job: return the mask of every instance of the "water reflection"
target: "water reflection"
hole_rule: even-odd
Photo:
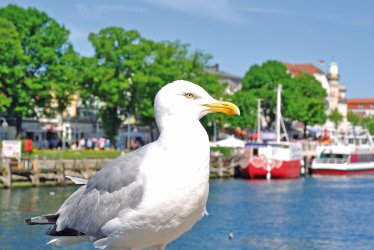
[[[374,207],[374,201],[372,195],[374,188],[374,177],[354,177],[352,178],[309,178],[286,181],[263,181],[249,182],[245,180],[215,180],[211,182],[211,190],[207,208],[210,215],[204,218],[189,232],[170,245],[168,249],[172,250],[181,249],[371,249],[374,244],[374,218],[371,214]],[[28,217],[56,211],[61,204],[77,187],[59,187],[57,188],[31,188],[7,190],[0,190],[0,235],[1,249],[52,249],[44,243],[50,239],[43,234],[46,227],[24,225],[23,220]],[[93,249],[89,243],[62,249]],[[231,231],[234,235],[234,239],[229,240],[228,235]]]

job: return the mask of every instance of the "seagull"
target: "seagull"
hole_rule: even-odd
[[[129,153],[120,156],[106,165],[89,180],[72,177],[68,178],[82,186],[66,200],[56,213],[30,218],[24,221],[29,225],[44,224],[51,224],[46,233],[54,238],[48,243],[60,246],[88,241],[93,242],[93,247],[101,249],[122,249],[135,250],[147,248],[162,250],[171,242],[187,231],[206,214],[206,206],[209,189],[209,167],[210,151],[208,135],[199,120],[204,116],[210,113],[219,112],[231,115],[240,115],[239,107],[231,103],[217,100],[212,97],[200,86],[184,80],[179,80],[168,84],[161,88],[155,98],[154,108],[156,121],[160,134],[157,140]]]

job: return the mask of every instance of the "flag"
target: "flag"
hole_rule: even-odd
[[[325,61],[323,60],[319,60],[319,64],[322,65],[324,65]]]

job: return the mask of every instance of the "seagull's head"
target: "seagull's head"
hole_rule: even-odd
[[[171,116],[194,118],[199,119],[208,114],[211,113],[219,112],[230,115],[240,115],[240,111],[237,106],[229,102],[220,101],[215,99],[210,95],[200,86],[190,82],[182,80],[178,80],[164,86],[157,94],[155,100],[155,107],[156,119],[158,119],[160,115],[173,115]]]

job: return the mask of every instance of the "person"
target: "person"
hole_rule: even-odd
[[[93,141],[90,139],[88,139],[86,143],[87,149],[92,149],[93,147]]]
[[[139,148],[139,144],[137,140],[133,138],[133,139],[130,140],[130,150],[134,150],[138,148]]]
[[[82,137],[79,142],[79,147],[77,147],[81,150],[85,149],[86,142],[84,137]]]
[[[105,148],[106,150],[110,149],[111,145],[110,139],[106,139],[105,144]]]
[[[24,148],[25,152],[30,153],[32,152],[33,148],[33,141],[29,138],[27,138],[24,143]]]
[[[102,150],[106,147],[105,146],[106,139],[102,137],[102,138],[99,139],[99,146],[100,150]]]

